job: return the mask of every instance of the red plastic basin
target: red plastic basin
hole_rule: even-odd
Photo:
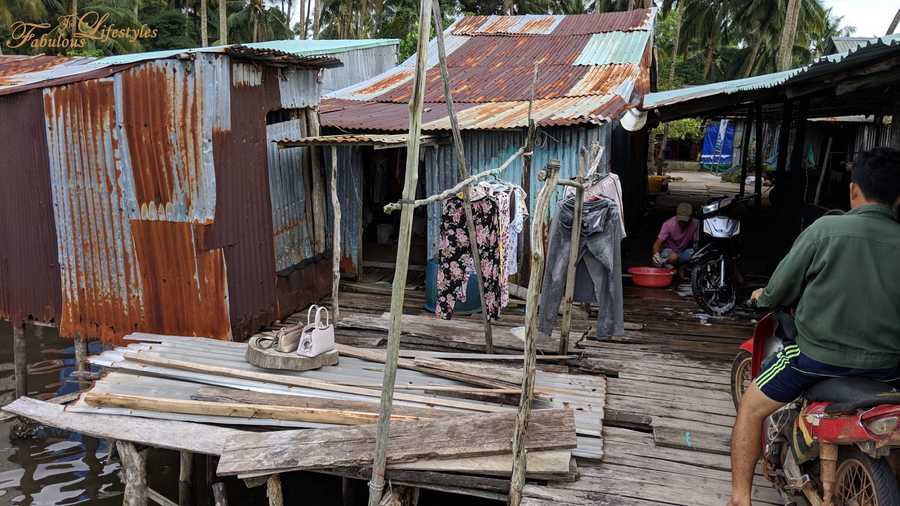
[[[636,285],[644,287],[666,287],[670,285],[676,271],[672,269],[652,267],[631,267],[626,271],[632,275],[632,280]]]

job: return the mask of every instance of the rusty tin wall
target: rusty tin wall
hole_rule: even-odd
[[[217,100],[203,101],[203,90],[215,76],[203,71],[214,65],[205,54],[196,60],[164,60],[149,62],[107,78],[91,80],[44,90],[44,110],[49,153],[62,288],[61,335],[80,335],[114,341],[135,330],[184,335],[200,335],[226,339],[231,337],[228,319],[228,289],[223,252],[205,247],[206,227],[215,212],[215,181],[208,153],[211,147]]]
[[[47,145],[44,126],[42,98],[40,91],[29,91],[21,94],[0,97],[0,139],[13,149],[5,150],[0,158],[0,264],[0,319],[15,321],[32,319],[44,322],[56,321],[61,303],[59,269],[51,190]]]

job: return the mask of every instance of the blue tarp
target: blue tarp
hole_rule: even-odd
[[[727,169],[732,165],[733,157],[733,145],[735,129],[733,122],[724,119],[719,122],[712,122],[707,125],[700,160],[701,165],[708,169],[712,170]]]

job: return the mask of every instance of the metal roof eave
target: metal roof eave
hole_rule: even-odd
[[[840,83],[827,81],[828,75],[845,79],[859,79],[867,74],[887,74],[890,70],[900,78],[900,34],[882,37],[870,44],[852,52],[826,56],[806,66],[775,73],[672,90],[652,93],[645,95],[641,108],[646,111],[653,111],[664,121],[721,112],[723,108],[737,106],[750,102],[767,103],[800,97],[838,87]],[[853,76],[852,72],[861,69],[868,70]]]

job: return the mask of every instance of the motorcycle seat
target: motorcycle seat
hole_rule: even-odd
[[[850,412],[883,404],[900,404],[900,391],[889,384],[871,379],[859,377],[829,378],[818,383],[806,391],[805,396],[808,401],[828,402],[833,403],[824,409],[826,414]]]

